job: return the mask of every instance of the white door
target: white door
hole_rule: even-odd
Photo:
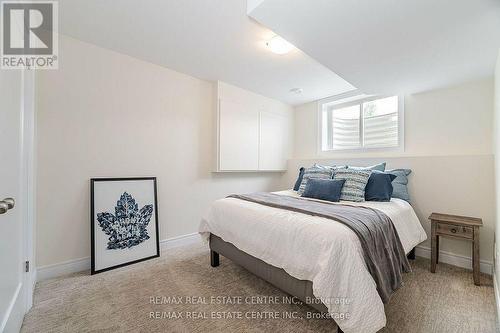
[[[23,86],[23,73],[19,70],[0,70],[0,217],[0,318],[1,322],[0,332],[19,332],[26,309],[26,275],[24,271],[25,251],[26,243],[23,234],[27,229],[24,223],[25,213],[22,197],[25,193],[22,187],[26,183],[23,177],[25,169],[23,147],[23,129],[24,125],[23,112],[24,107]],[[15,206],[5,212],[2,204],[3,198],[15,198]]]

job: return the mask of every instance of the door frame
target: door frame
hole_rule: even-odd
[[[23,112],[22,123],[22,159],[21,163],[22,167],[21,198],[23,205],[22,219],[23,223],[23,257],[25,261],[29,262],[29,271],[24,274],[23,279],[25,314],[31,309],[33,302],[33,295],[36,282],[35,241],[35,231],[34,229],[36,217],[36,111],[35,70],[31,69],[26,69],[22,71],[21,103]]]

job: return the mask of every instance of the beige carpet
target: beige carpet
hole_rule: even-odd
[[[85,272],[38,283],[36,287],[34,305],[24,320],[22,332],[273,332],[335,332],[336,326],[330,319],[304,319],[312,310],[305,305],[277,304],[227,304],[219,305],[197,304],[186,304],[186,296],[204,297],[208,304],[211,296],[277,296],[281,299],[287,295],[221,256],[221,267],[213,268],[209,266],[207,249],[200,245],[171,249],[161,258],[92,276]],[[428,272],[429,261],[419,258],[412,262],[414,272],[405,275],[405,286],[395,294],[386,308],[388,322],[384,332],[495,332],[496,323],[494,295],[491,278],[483,275],[481,288],[473,285],[471,272],[444,264],[439,264],[437,274],[432,274]],[[210,319],[212,312],[223,314],[238,312],[252,316],[265,313],[295,314],[296,319]],[[151,297],[163,297],[182,296],[182,304],[151,304]],[[150,312],[157,312],[161,316],[181,314],[184,318],[150,318]],[[187,313],[191,313],[193,318],[186,318]],[[204,320],[203,315],[210,317]]]

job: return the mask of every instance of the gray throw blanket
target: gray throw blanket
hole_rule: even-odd
[[[342,204],[333,204],[271,193],[252,193],[254,194],[230,195],[229,197],[253,202],[268,206],[297,212],[309,215],[327,218],[341,223],[353,230],[360,240],[368,270],[376,283],[378,292],[383,302],[387,303],[391,296],[402,284],[402,272],[410,272],[411,268],[396,230],[390,218],[381,211],[367,207],[353,206]]]

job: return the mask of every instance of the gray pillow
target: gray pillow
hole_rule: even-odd
[[[345,169],[349,166],[345,165],[340,166],[334,165],[323,165],[315,163],[313,166],[313,167],[327,169],[333,170],[333,171],[340,168],[341,169]]]
[[[365,201],[365,189],[370,176],[372,172],[371,170],[358,170],[350,168],[345,169],[339,169],[335,170],[333,177],[334,180],[345,180],[345,182],[341,192],[340,200],[348,201],[359,202]]]
[[[386,162],[383,162],[378,164],[366,167],[359,167],[349,166],[349,168],[356,170],[375,170],[384,172],[386,167]]]
[[[408,175],[413,171],[410,169],[395,169],[386,171],[386,173],[392,174],[397,177],[392,181],[393,190],[392,197],[402,199],[408,202],[410,201],[410,199],[407,186],[408,182]]]
[[[304,192],[305,188],[307,184],[308,179],[312,178],[323,179],[332,179],[333,169],[329,168],[321,168],[314,166],[304,170],[302,181],[299,187],[298,192],[301,196]]]

